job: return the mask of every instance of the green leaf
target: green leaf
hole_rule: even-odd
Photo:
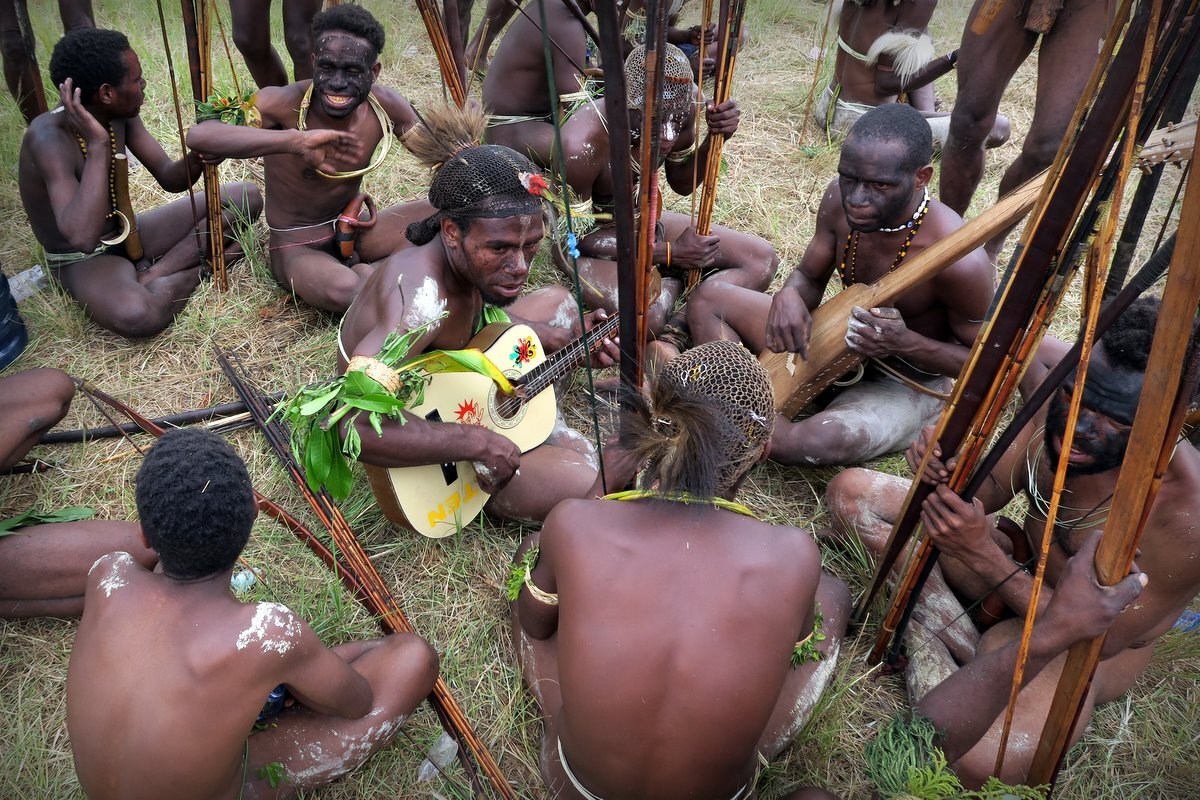
[[[348,406],[370,412],[389,413],[400,408],[404,408],[404,403],[398,403],[395,398],[390,398],[382,401],[365,397],[348,397],[344,399],[344,403]]]
[[[27,527],[33,525],[72,522],[91,518],[95,515],[95,511],[92,507],[77,506],[75,507],[68,507],[52,512],[41,512],[31,509],[15,517],[0,521],[0,534],[6,533],[18,528]]]
[[[328,404],[336,398],[341,389],[340,385],[331,388],[327,391],[313,399],[306,401],[297,407],[298,413],[303,416],[311,416],[318,413]]]
[[[342,451],[349,460],[357,460],[361,450],[361,438],[356,427],[348,424],[342,446]]]
[[[483,352],[477,349],[466,350],[440,350],[416,356],[403,362],[397,369],[419,369],[429,374],[448,372],[472,372],[489,377],[503,392],[510,393],[514,390],[507,378]]]
[[[331,457],[329,473],[325,483],[325,488],[334,499],[340,502],[348,496],[353,486],[353,476],[349,465],[340,451],[335,451]]]
[[[305,468],[309,485],[315,490],[326,484],[331,470],[331,464],[333,460],[330,444],[330,433],[322,430],[313,430],[309,438],[305,456]]]
[[[365,372],[355,370],[346,373],[344,377],[345,394],[361,396],[377,394],[381,392],[386,392],[378,382],[367,376]]]
[[[368,420],[377,437],[382,438],[383,434],[380,415],[375,412],[368,414]],[[402,415],[399,419],[403,419]]]

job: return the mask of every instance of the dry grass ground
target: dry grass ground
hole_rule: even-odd
[[[57,288],[41,293],[21,307],[33,335],[29,350],[10,371],[51,364],[89,379],[152,415],[233,399],[210,354],[211,342],[236,350],[265,387],[285,388],[328,375],[334,364],[334,318],[296,305],[265,271],[261,222],[253,237],[252,259],[233,270],[233,290],[223,297],[205,284],[168,332],[148,342],[129,343],[97,329]],[[514,664],[499,583],[523,529],[485,519],[461,536],[435,542],[392,530],[379,514],[363,481],[343,509],[414,624],[441,652],[443,672],[464,709],[522,796],[544,797],[537,771],[538,718]],[[717,220],[771,239],[784,258],[781,280],[804,252],[822,187],[834,174],[838,151],[813,130],[803,133],[803,101],[813,77],[821,8],[810,1],[754,0],[749,13],[750,40],[739,60],[736,94],[743,106],[742,128],[728,146]],[[1200,635],[1167,634],[1147,674],[1127,697],[1098,710],[1088,734],[1069,756],[1058,798],[1180,798],[1197,796],[1200,774],[1195,708],[1200,692]],[[75,622],[36,620],[0,624],[0,798],[65,798],[79,795],[65,729],[64,684]],[[818,783],[849,799],[868,797],[860,753],[876,726],[904,701],[900,681],[867,672],[862,659],[875,631],[870,623],[846,648],[832,689],[795,745],[763,774],[759,796],[776,799],[800,784]],[[108,441],[34,451],[59,467],[45,475],[10,478],[0,488],[0,518],[30,506],[93,505],[101,517],[131,518],[134,513],[132,478],[139,460],[126,442]],[[258,522],[245,558],[265,577],[252,594],[287,603],[310,620],[329,643],[374,634],[374,624],[301,544],[268,519]],[[460,771],[418,786],[416,769],[439,730],[432,714],[424,707],[392,748],[334,787],[312,795],[328,798],[467,797]],[[149,83],[145,122],[165,144],[176,139],[160,29],[153,2],[98,0],[98,22],[127,31],[142,60]],[[412,4],[367,0],[389,33],[381,78],[423,104],[441,97],[434,59]],[[743,499],[768,520],[820,526],[824,484],[834,472],[765,466],[753,475]],[[0,101],[0,167],[9,177],[0,187],[0,258],[6,274],[14,274],[40,258],[27,226],[13,177],[23,125],[7,94]],[[304,506],[256,432],[242,432],[229,437],[248,463],[259,490],[297,512]],[[384,203],[411,197],[422,190],[423,175],[399,149],[365,187]],[[1029,126],[1036,74],[1032,58],[1013,81],[1003,103],[1018,136]],[[966,0],[944,0],[934,24],[934,37],[943,52],[958,38],[969,4]],[[865,556],[829,551],[826,566],[860,592],[870,574]],[[974,211],[991,201],[1001,170],[1018,152],[1011,144],[992,153]],[[51,2],[36,2],[34,14],[43,69],[58,29]],[[134,205],[145,207],[166,199],[144,172],[134,175]],[[82,399],[62,425],[75,428],[101,421]],[[176,65],[185,59],[176,8],[166,3]],[[229,65],[219,45],[213,53],[219,82],[228,86]],[[233,162],[222,167],[226,180],[246,177],[246,166]],[[894,457],[875,466],[900,474],[904,461]],[[938,91],[948,103],[953,100],[954,83],[944,81]],[[236,54],[233,59],[244,85],[250,79]],[[543,264],[537,280],[553,280]],[[131,652],[130,669],[144,668]],[[1065,320],[1055,330],[1071,335]]]

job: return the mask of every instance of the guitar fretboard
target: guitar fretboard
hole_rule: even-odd
[[[588,331],[581,337],[558,351],[536,368],[527,374],[521,384],[526,390],[526,397],[532,397],[583,363],[593,352],[599,348],[604,340],[613,336],[618,328],[618,314],[613,314],[597,327]]]

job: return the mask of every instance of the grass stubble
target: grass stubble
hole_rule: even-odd
[[[249,235],[249,258],[231,270],[233,290],[223,296],[204,283],[174,325],[151,341],[131,343],[97,329],[60,289],[52,287],[21,305],[32,335],[29,350],[8,372],[53,365],[91,381],[151,416],[234,399],[211,354],[212,342],[236,351],[261,386],[276,390],[327,377],[334,365],[335,318],[300,305],[272,280],[265,258],[265,228],[260,220]],[[360,481],[342,509],[412,622],[442,655],[442,672],[475,728],[522,797],[546,796],[537,770],[540,729],[536,710],[515,665],[500,587],[511,554],[527,528],[484,518],[462,535],[435,541],[393,530],[375,507],[365,481]],[[749,8],[749,42],[739,58],[735,96],[742,105],[741,127],[728,145],[714,221],[766,237],[781,253],[778,286],[803,255],[823,189],[835,172],[839,150],[812,126],[804,131],[803,106],[813,77],[823,9],[814,3],[758,0]],[[1127,696],[1097,710],[1090,729],[1067,759],[1058,798],[1180,798],[1200,784],[1195,708],[1200,692],[1200,636],[1168,633],[1146,674]],[[65,728],[65,680],[75,622],[55,620],[0,622],[0,797],[57,798],[80,796]],[[864,666],[876,623],[850,634],[831,689],[793,746],[763,772],[759,796],[774,799],[803,784],[817,783],[848,799],[870,796],[860,754],[877,726],[905,703],[899,678],[881,678]],[[377,634],[377,627],[339,583],[291,534],[267,518],[258,520],[244,556],[263,577],[248,597],[284,602],[310,621],[327,644]],[[10,479],[0,486],[0,517],[28,508],[91,504],[100,518],[134,518],[133,477],[141,459],[123,439],[33,451],[59,467],[48,473]],[[460,767],[448,767],[448,777],[416,784],[417,766],[441,730],[428,706],[420,708],[395,744],[336,785],[306,796],[327,798],[468,797]],[[172,154],[179,150],[155,5],[102,0],[95,5],[98,22],[127,32],[150,81],[142,120]],[[388,35],[381,78],[421,105],[441,100],[439,79],[423,28],[412,7],[375,0],[364,4],[383,21]],[[753,473],[741,499],[770,522],[818,527],[824,524],[823,488],[835,471],[766,465]],[[14,176],[23,126],[14,103],[0,96],[0,162],[13,178],[0,184],[0,214],[15,223],[0,229],[0,263],[10,276],[38,260],[40,252],[28,231]],[[987,171],[969,216],[988,205],[1032,115],[1037,65],[1031,58],[1010,84],[1002,105],[1016,132],[1015,142],[989,154]],[[257,432],[243,430],[228,437],[246,462],[257,489],[320,528]],[[399,152],[363,184],[384,206],[423,193],[426,175],[413,159]],[[869,558],[851,549],[825,548],[825,567],[860,593],[871,576]],[[970,4],[955,1],[939,8],[931,29],[940,51],[953,49]],[[168,199],[143,169],[131,177],[134,206],[145,209]],[[58,22],[52,13],[34,19],[44,77]],[[176,8],[166,3],[177,75],[186,93],[186,63]],[[1075,288],[1052,330],[1072,338],[1081,297]],[[104,424],[102,417],[80,397],[61,427]],[[567,404],[569,419],[589,431],[585,393],[576,388]],[[212,55],[218,86],[229,86],[230,63],[217,41]],[[230,161],[221,168],[224,181],[250,179],[246,164]],[[555,281],[544,255],[535,264],[533,284]],[[892,458],[873,465],[900,475],[904,461]],[[274,38],[282,54],[278,4],[273,4]],[[937,89],[949,108],[954,82],[943,81]],[[671,197],[667,207],[688,213],[689,199]],[[1162,219],[1169,191],[1161,191],[1153,220]],[[238,79],[249,86],[250,77],[235,52]],[[130,669],[147,668],[131,653]]]

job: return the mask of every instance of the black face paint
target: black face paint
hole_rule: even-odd
[[[1142,373],[1111,368],[1101,355],[1090,362],[1072,445],[1072,464],[1068,466],[1068,474],[1077,476],[1101,473],[1118,467],[1124,458],[1143,381]],[[1067,378],[1048,406],[1045,430],[1045,447],[1056,463],[1064,433],[1071,395],[1075,385],[1075,374]]]
[[[321,35],[317,42],[313,75],[313,88],[323,112],[333,118],[345,117],[367,100],[373,80],[373,67],[375,63],[375,52],[365,39],[343,32],[331,31]]]
[[[915,175],[906,173],[897,166],[903,158],[902,145],[898,143],[858,142],[851,139],[844,144],[838,170],[838,182],[842,203],[848,226],[853,230],[868,233],[902,224],[911,216],[915,202],[919,201],[920,192],[916,188]]]

